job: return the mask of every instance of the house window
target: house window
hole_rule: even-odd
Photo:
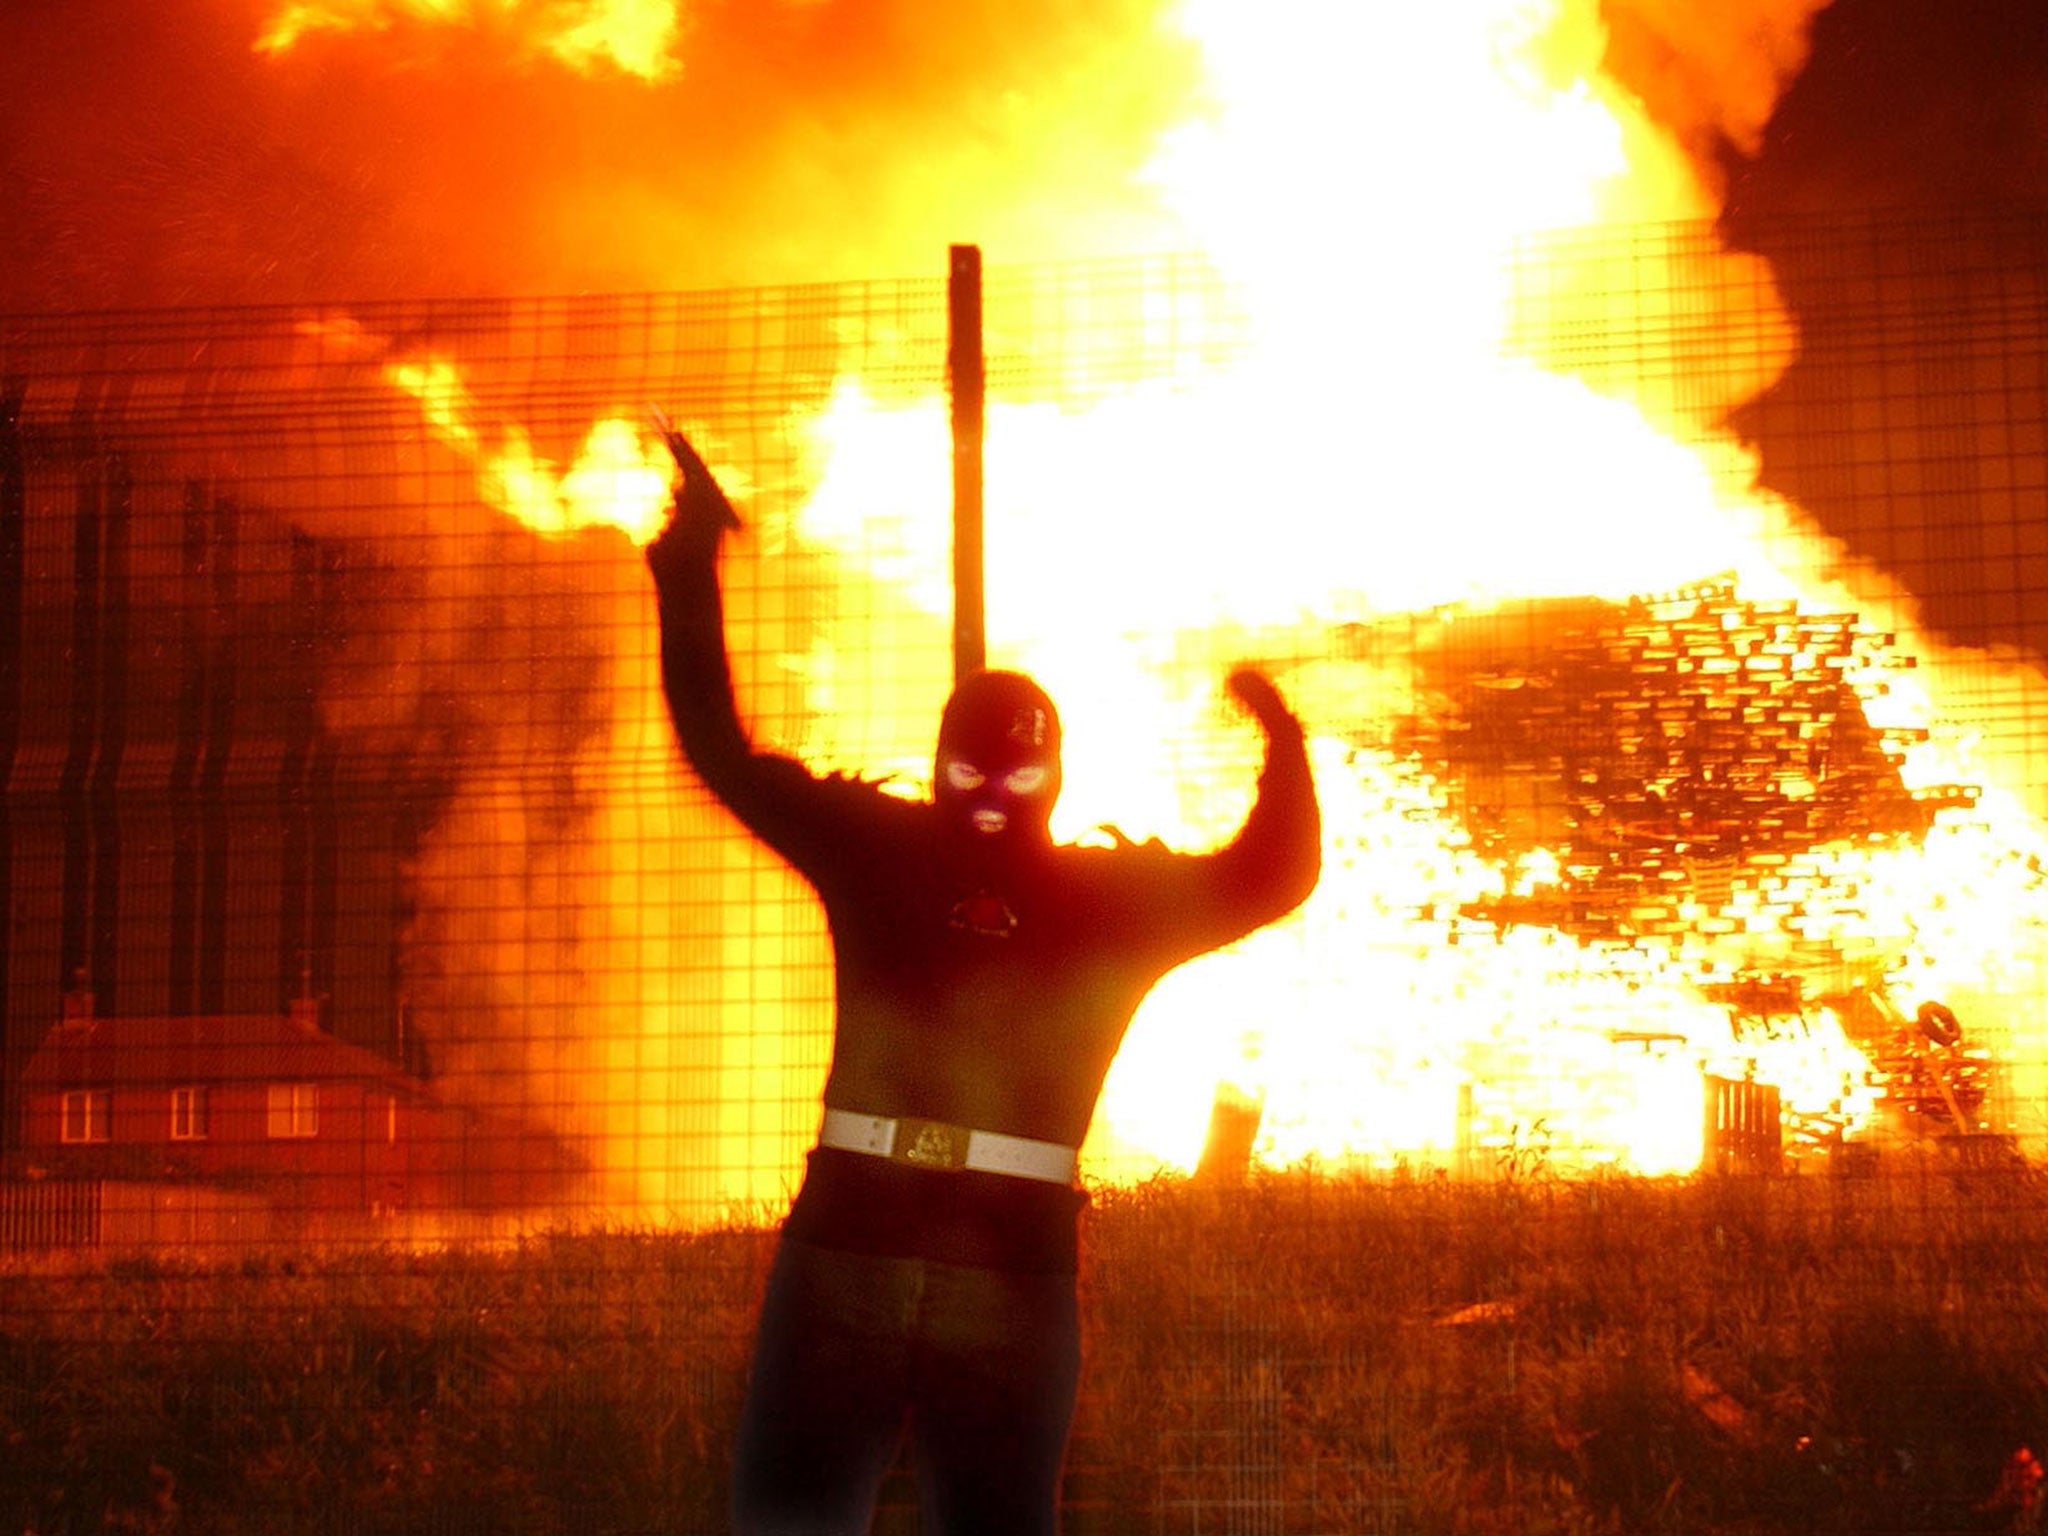
[[[192,1140],[205,1139],[209,1134],[208,1100],[206,1087],[201,1086],[174,1088],[171,1092],[170,1136],[174,1140]]]
[[[267,1109],[267,1135],[272,1138],[311,1138],[317,1133],[317,1085],[313,1083],[273,1083],[268,1086]]]
[[[104,1090],[76,1090],[62,1093],[60,1139],[66,1143],[106,1142],[110,1139],[111,1092]]]

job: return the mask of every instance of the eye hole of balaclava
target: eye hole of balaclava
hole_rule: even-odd
[[[988,838],[1042,840],[1046,835],[1050,814],[1059,789],[1059,722],[1050,698],[1031,679],[1015,672],[985,671],[968,678],[955,691],[941,718],[934,784],[934,801],[957,830]]]

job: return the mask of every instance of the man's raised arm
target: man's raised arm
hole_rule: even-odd
[[[1262,673],[1250,667],[1239,667],[1227,678],[1228,691],[1259,721],[1266,738],[1266,755],[1255,801],[1239,833],[1219,855],[1232,869],[1232,879],[1267,896],[1282,914],[1306,900],[1319,879],[1321,864],[1321,829],[1320,812],[1302,725],[1273,683]]]
[[[737,712],[725,639],[717,563],[722,535],[741,526],[730,504],[701,457],[687,439],[664,424],[665,436],[682,474],[670,524],[647,549],[647,560],[657,587],[662,683],[681,749],[708,787],[729,805],[744,799],[753,753]]]

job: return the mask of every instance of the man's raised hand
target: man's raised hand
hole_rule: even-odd
[[[1299,722],[1274,684],[1259,670],[1250,666],[1238,666],[1229,673],[1226,685],[1229,693],[1256,718],[1269,735],[1301,731]]]
[[[682,473],[682,481],[675,491],[676,517],[672,527],[685,521],[708,520],[713,528],[737,531],[742,525],[718,482],[695,448],[659,408],[649,405],[650,415]]]

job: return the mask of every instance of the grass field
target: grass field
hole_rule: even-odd
[[[2048,1458],[2048,1181],[2020,1167],[1975,1171],[1916,1161],[1865,1177],[1566,1182],[1524,1175],[1487,1185],[1290,1173],[1223,1190],[1176,1182],[1098,1193],[1086,1236],[1087,1366],[1067,1489],[1070,1532],[2025,1532],[2040,1518],[2037,1453]],[[722,1531],[723,1472],[769,1236],[729,1233],[559,1235],[498,1249],[268,1253],[206,1263],[165,1256],[15,1260],[0,1271],[0,1532],[531,1533]],[[912,1530],[907,1480],[894,1478],[879,1529]]]

